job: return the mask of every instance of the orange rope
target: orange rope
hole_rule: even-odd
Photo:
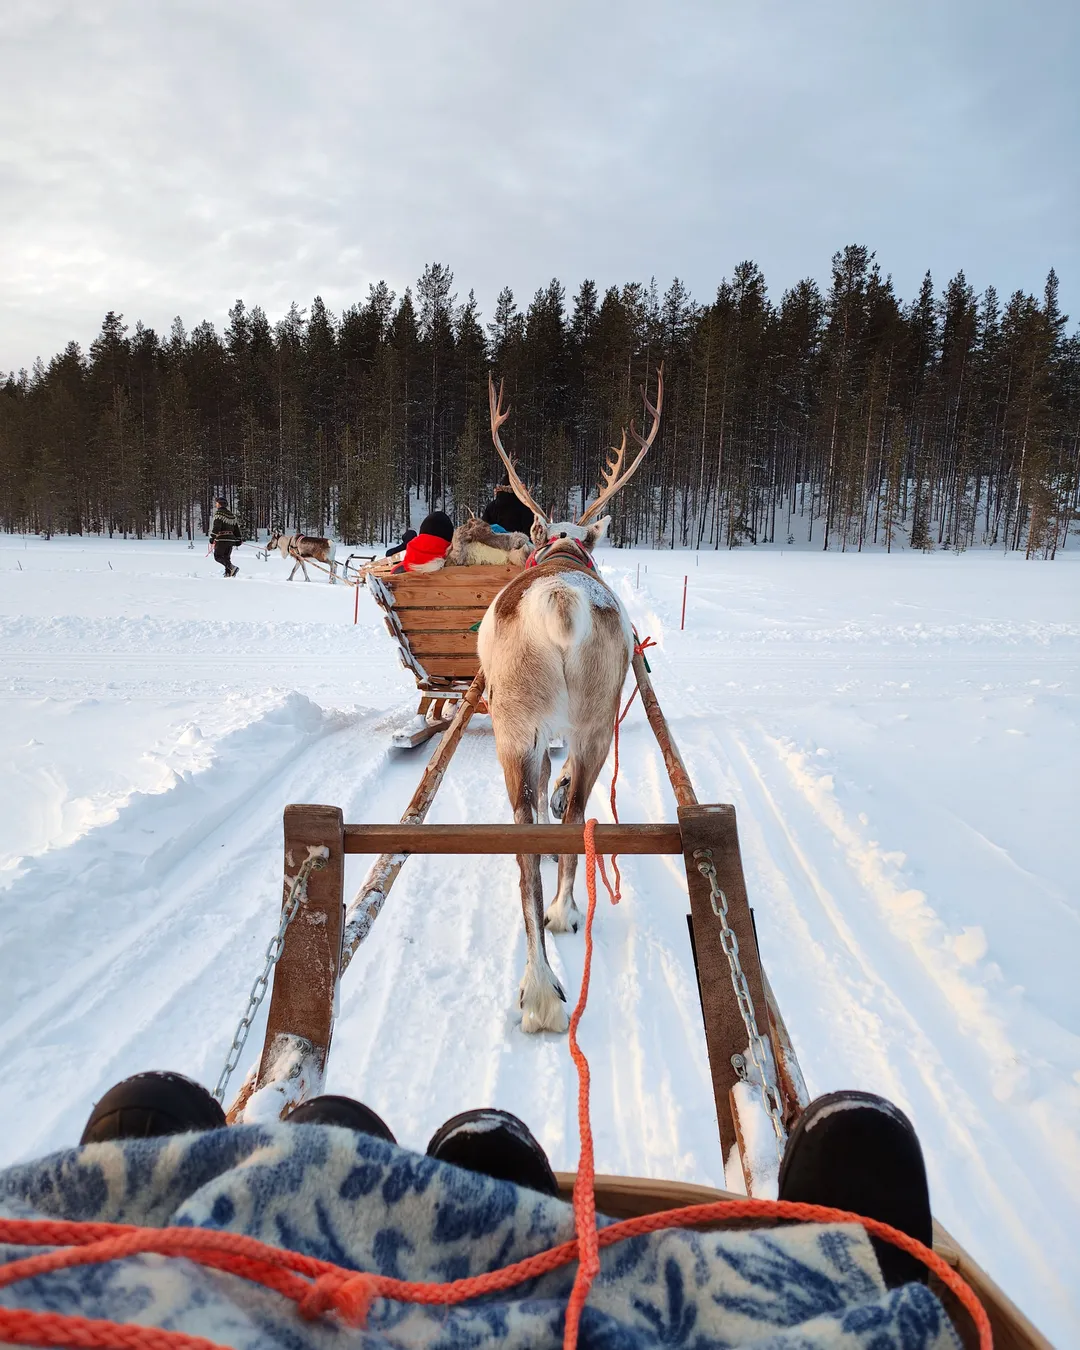
[[[590,1071],[588,1062],[578,1043],[577,1032],[587,1002],[592,960],[592,923],[596,906],[596,867],[587,863],[587,886],[588,900],[585,930],[585,955],[579,996],[571,1016],[568,1033],[569,1049],[578,1073],[578,1116],[580,1147],[579,1161],[572,1196],[579,1263],[566,1312],[564,1328],[564,1347],[576,1347],[580,1317],[592,1283],[600,1267],[595,1204],[593,1149],[590,1110]],[[590,819],[585,825],[586,859],[595,858],[595,819]]]
[[[362,1326],[374,1297],[448,1307],[482,1295],[503,1291],[578,1259],[579,1241],[571,1241],[491,1273],[443,1284],[412,1282],[345,1269],[243,1236],[196,1228],[134,1229],[121,1225],[0,1219],[0,1243],[35,1246],[61,1242],[78,1244],[0,1267],[0,1287],[58,1269],[113,1260],[145,1252],[182,1257],[253,1280],[294,1299],[304,1317],[313,1318],[333,1309],[350,1325]],[[634,1236],[743,1218],[861,1224],[871,1235],[885,1239],[923,1261],[969,1311],[978,1330],[980,1350],[993,1350],[992,1334],[987,1315],[968,1284],[932,1250],[888,1225],[838,1209],[799,1203],[748,1199],[712,1203],[646,1215],[598,1230],[585,1231],[586,1246],[604,1248]],[[121,1344],[144,1350],[170,1346],[174,1350],[205,1350],[214,1343],[158,1328],[127,1326],[97,1319],[0,1309],[0,1340],[5,1343],[103,1347]],[[570,1303],[577,1313],[572,1327],[569,1307],[565,1345],[576,1345],[576,1326],[592,1274],[582,1281],[580,1271]]]
[[[614,761],[609,800],[614,822],[619,823],[617,807],[617,783],[619,771],[619,756],[620,728],[628,713],[639,691],[636,684],[621,713],[617,715],[614,727]],[[621,876],[616,855],[611,856],[615,885],[612,901],[616,904],[621,900]],[[648,648],[657,646],[650,636],[640,641],[634,632],[634,655],[643,655]],[[608,881],[604,876],[605,886]],[[603,873],[603,862],[600,869]]]
[[[614,729],[614,761],[609,800],[614,822],[619,823],[617,804],[617,783],[619,771],[619,752],[620,728],[638,692],[636,685],[621,713],[616,719]],[[611,858],[615,885],[612,901],[617,904],[621,899],[621,875],[617,860],[617,855],[613,854]]]
[[[448,1307],[483,1295],[507,1290],[578,1258],[579,1241],[571,1241],[487,1274],[441,1284],[414,1282],[349,1270],[241,1235],[194,1228],[140,1229],[122,1225],[41,1220],[0,1220],[0,1243],[34,1246],[67,1243],[63,1248],[0,1266],[0,1288],[55,1270],[113,1260],[148,1252],[181,1257],[250,1279],[294,1299],[302,1315],[310,1319],[334,1310],[349,1325],[363,1326],[371,1302],[376,1298]],[[980,1350],[993,1350],[992,1332],[985,1311],[965,1281],[933,1251],[888,1225],[841,1210],[802,1203],[749,1199],[721,1201],[646,1215],[596,1230],[595,1221],[585,1240],[600,1250],[626,1239],[668,1229],[692,1227],[742,1218],[830,1223],[859,1223],[872,1235],[888,1241],[923,1261],[968,1309],[978,1330]],[[206,1350],[215,1343],[177,1332],[65,1315],[0,1308],[0,1342],[14,1344],[97,1347],[130,1346],[137,1350]],[[576,1279],[577,1316],[585,1298]],[[572,1346],[570,1312],[568,1308],[566,1346]]]

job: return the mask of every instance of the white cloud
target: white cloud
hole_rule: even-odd
[[[856,0],[772,0],[749,7],[730,0],[587,0],[512,7],[493,0],[413,0],[409,7],[343,0],[305,6],[281,3],[10,3],[0,55],[0,370],[52,354],[71,336],[88,343],[109,307],[166,331],[172,316],[220,321],[237,295],[276,314],[319,293],[338,311],[383,276],[399,291],[436,258],[454,268],[459,294],[474,286],[485,311],[506,283],[523,303],[554,274],[572,291],[585,275],[605,284],[679,274],[702,300],[742,257],[758,260],[775,294],[807,273],[826,280],[831,252],[852,240],[868,243],[908,297],[929,265],[940,285],[961,266],[976,286],[1037,289],[1052,263],[1062,276],[1064,302],[1080,306],[1077,179],[1080,137],[1072,79],[1080,20],[1070,0],[1029,12],[967,0],[879,8]]]

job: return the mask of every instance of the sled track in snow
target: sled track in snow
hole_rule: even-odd
[[[863,823],[847,815],[832,792],[831,780],[757,723],[696,738],[696,756],[715,755],[740,809],[740,832],[749,888],[755,899],[763,957],[794,1038],[812,1094],[855,1084],[881,1092],[910,1111],[927,1139],[929,1121],[945,1125],[927,1155],[936,1215],[964,1242],[978,1248],[981,1232],[971,1221],[973,1193],[999,1230],[1008,1232],[1024,1269],[1017,1282],[1039,1284],[1056,1301],[1070,1297],[1046,1266],[1046,1243],[1070,1243],[1069,1231],[1034,1197],[1055,1179],[1029,1117],[1002,1108],[999,1072],[1019,1057],[1005,1025],[977,987],[967,985],[926,897],[912,889],[896,859],[868,837]],[[1033,1193],[1033,1172],[1043,1174]]]
[[[352,799],[370,789],[387,761],[385,718],[370,715],[342,728],[306,737],[306,744],[232,772],[215,764],[163,793],[139,797],[110,824],[95,829],[68,848],[28,861],[4,897],[7,912],[17,917],[4,928],[0,957],[8,969],[36,968],[36,993],[11,988],[0,1021],[0,1116],[27,1131],[25,1147],[37,1152],[71,1143],[93,1099],[123,1074],[155,1066],[178,1068],[206,1082],[214,1082],[278,917],[281,891],[281,811],[288,800],[314,800],[329,775],[336,789],[347,779]],[[60,1071],[77,1100],[58,1101],[48,1088],[51,1074]],[[180,836],[148,851],[147,836],[168,834],[178,816]],[[200,803],[175,801],[182,796],[202,798],[204,813],[188,820]],[[262,1029],[254,1029],[250,1044],[255,1055]]]

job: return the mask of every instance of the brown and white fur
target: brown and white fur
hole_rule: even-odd
[[[279,550],[283,559],[293,558],[295,562],[287,580],[292,580],[298,568],[302,571],[305,581],[311,581],[304,562],[310,558],[329,566],[329,580],[332,585],[336,580],[336,561],[334,544],[327,538],[302,535],[288,535],[275,528],[266,546],[267,553],[275,549]]]
[[[516,494],[534,511],[533,543],[548,548],[542,562],[518,575],[500,592],[487,611],[479,629],[478,646],[499,757],[516,823],[548,823],[549,747],[554,738],[565,737],[569,756],[559,780],[565,786],[564,824],[582,824],[588,799],[609,752],[621,691],[635,648],[631,623],[618,598],[581,555],[579,544],[590,556],[611,518],[590,519],[638,467],[657,433],[663,392],[661,371],[656,408],[645,401],[655,420],[647,441],[633,433],[642,449],[628,470],[623,470],[626,441],[605,472],[605,488],[579,521],[550,524],[521,483],[499,439],[498,428],[507,417],[489,381],[493,441],[509,471]],[[565,994],[547,959],[544,930],[577,932],[582,916],[572,897],[578,858],[576,853],[560,856],[557,892],[545,916],[539,855],[518,855],[527,947],[526,967],[519,994],[523,1031],[566,1031],[569,1022]]]
[[[496,533],[488,523],[476,517],[472,516],[456,529],[445,561],[447,566],[490,565],[505,565],[522,566],[534,549],[528,535],[516,532]]]

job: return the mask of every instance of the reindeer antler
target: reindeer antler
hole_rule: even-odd
[[[610,456],[602,472],[603,483],[602,490],[606,490],[616,483],[621,475],[627,447],[627,430],[623,426],[621,443],[619,448],[611,447]]]
[[[663,362],[657,374],[658,386],[655,407],[650,401],[644,386],[641,391],[646,410],[652,416],[652,424],[647,438],[641,436],[631,421],[630,432],[640,448],[628,468],[623,468],[626,453],[627,435],[625,427],[622,433],[622,444],[617,450],[613,447],[603,474],[603,485],[598,496],[587,508],[578,521],[579,526],[587,524],[615,494],[619,491],[634,474],[654,442],[659,428],[664,393],[663,376]]]
[[[491,432],[494,445],[506,468],[511,486],[516,496],[534,515],[547,526],[550,518],[539,508],[515,470],[513,463],[502,445],[498,430],[510,415],[510,409],[502,410],[502,403],[504,383],[501,379],[497,399],[493,379],[489,371],[489,397]]]

